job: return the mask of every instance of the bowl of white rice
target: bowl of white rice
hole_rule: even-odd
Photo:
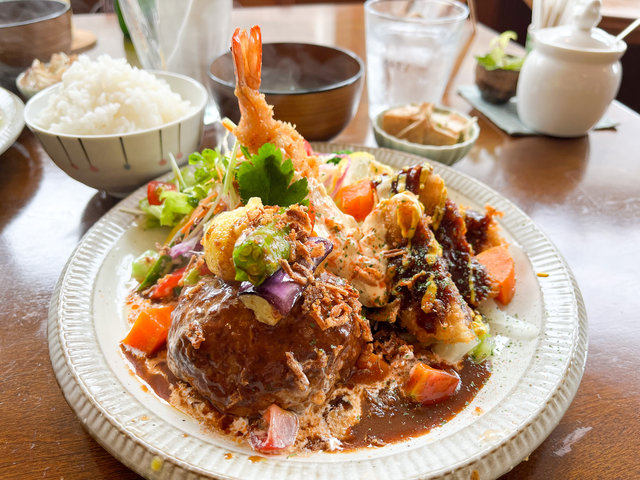
[[[188,77],[174,73],[142,70],[129,66],[124,60],[101,56],[96,61],[82,55],[64,74],[61,82],[40,92],[30,99],[25,108],[25,122],[41,143],[54,162],[71,177],[91,187],[122,197],[133,191],[139,186],[171,169],[170,155],[182,164],[191,153],[199,149],[203,131],[203,117],[208,95],[203,85]]]

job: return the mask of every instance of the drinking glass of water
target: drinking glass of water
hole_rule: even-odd
[[[205,123],[210,123],[219,117],[209,89],[208,71],[210,62],[230,46],[230,17],[232,6],[232,0],[120,0],[119,4],[141,65],[146,69],[171,71],[189,76],[201,82],[209,92],[209,102],[205,111]]]
[[[443,94],[463,40],[465,21],[469,13],[467,6],[454,0],[366,0],[365,8],[367,75],[369,114],[372,120],[384,109],[404,104],[420,102],[440,103]]]

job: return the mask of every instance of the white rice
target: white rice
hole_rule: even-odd
[[[145,71],[132,67],[123,59],[114,59],[106,55],[100,56],[95,62],[83,55],[66,71],[62,78],[62,87],[50,97],[48,105],[41,112],[37,122],[44,128],[56,133],[62,133],[76,135],[119,134],[137,131],[159,126],[181,118],[195,108],[190,103],[171,90],[166,82]]]

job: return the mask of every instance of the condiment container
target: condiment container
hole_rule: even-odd
[[[594,26],[600,21],[600,0],[591,0],[582,11],[575,15],[572,24],[532,31],[533,49],[527,57],[521,70],[517,91],[518,104],[517,109],[520,119],[530,127],[544,134],[561,137],[572,137],[584,135],[598,122],[617,93],[620,85],[622,70],[619,60],[626,50],[626,44]]]

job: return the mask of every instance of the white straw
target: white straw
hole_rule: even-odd
[[[532,18],[531,25],[532,29],[536,29],[541,27],[540,22],[541,24],[541,0],[532,0]]]
[[[567,0],[564,6],[559,22],[560,25],[564,25],[570,23],[573,15],[573,11],[576,5],[576,0]]]
[[[553,27],[558,25],[560,11],[564,2],[563,0],[557,1],[559,0],[552,0],[550,7],[549,18],[548,26]]]
[[[640,18],[639,18],[635,20],[621,32],[615,37],[616,42],[617,41],[621,40],[625,37],[632,31],[639,26],[640,26]]]
[[[545,28],[549,26],[550,18],[550,12],[552,7],[551,4],[554,0],[543,0],[542,3],[543,7],[542,16],[542,23],[540,27]]]

